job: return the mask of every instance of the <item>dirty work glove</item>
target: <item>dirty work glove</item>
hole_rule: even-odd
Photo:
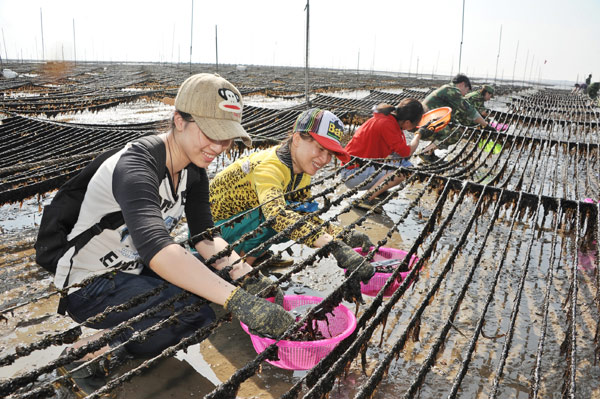
[[[257,295],[264,291],[266,291],[259,296],[266,297],[275,290],[274,295],[275,299],[275,303],[282,306],[284,297],[283,293],[281,289],[277,284],[260,272],[255,275],[250,276],[248,275],[242,276],[240,286],[251,294],[253,295]]]
[[[431,129],[429,126],[430,122],[428,124],[418,129],[418,133],[419,133],[421,139],[428,140],[433,136],[435,132],[435,129],[432,125]]]
[[[498,131],[495,128],[488,124],[484,128],[483,126],[483,130],[487,131],[496,132]]]
[[[263,299],[250,294],[240,287],[236,287],[225,301],[224,308],[235,315],[240,321],[247,325],[251,333],[276,339],[282,335],[295,321],[294,317],[280,306]]]
[[[360,281],[367,283],[375,273],[374,269],[371,264],[344,242],[338,241],[334,241],[332,244],[332,254],[338,263],[339,267],[347,269],[346,274],[348,276],[358,268],[357,274],[353,276],[344,294],[344,299],[350,302],[364,303],[360,290]]]
[[[369,237],[364,233],[355,230],[351,230],[345,237],[344,242],[350,246],[350,247],[355,248],[360,247],[364,253],[370,250],[370,248],[374,246]]]
[[[427,131],[433,132],[435,129],[435,125],[434,127],[433,122],[435,121],[431,120],[424,125],[419,128],[422,134],[423,132],[429,130]]]

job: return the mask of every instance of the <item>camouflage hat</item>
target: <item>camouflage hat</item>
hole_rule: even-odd
[[[494,87],[486,84],[482,86],[482,91],[484,90],[489,93],[489,94],[494,95]]]

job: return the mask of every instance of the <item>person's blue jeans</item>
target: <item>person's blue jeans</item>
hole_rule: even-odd
[[[349,188],[354,188],[375,174],[375,177],[367,184],[360,189],[365,190],[369,190],[374,187],[377,182],[382,178],[394,172],[393,170],[387,169],[383,169],[378,172],[377,170],[381,168],[379,166],[370,166],[364,169],[362,172],[358,173],[359,168],[348,169],[344,167],[341,174],[343,178],[347,178],[352,175],[344,184]],[[402,166],[403,167],[412,167],[413,165],[408,159],[400,158],[396,158],[397,154],[393,153],[390,159],[386,160],[385,163],[396,167]]]
[[[146,266],[141,275],[119,272],[110,277],[98,277],[90,284],[68,295],[67,300],[67,312],[76,322],[80,323],[104,311],[107,307],[120,305],[125,303],[135,296],[148,292],[162,285],[166,282]],[[177,322],[164,325],[157,331],[147,335],[145,339],[140,342],[130,342],[125,345],[126,351],[135,356],[153,356],[170,346],[177,344],[182,339],[191,335],[201,328],[213,322],[216,318],[214,312],[207,303],[196,312],[185,312],[177,317]],[[144,302],[121,312],[110,312],[103,320],[86,326],[97,329],[110,329],[169,299],[178,295],[185,290],[167,282],[167,288],[148,298]],[[110,346],[114,346],[119,343],[128,341],[136,331],[141,331],[167,318],[179,310],[200,300],[198,296],[191,294],[183,300],[178,301],[153,315],[133,324],[132,328],[126,328]]]

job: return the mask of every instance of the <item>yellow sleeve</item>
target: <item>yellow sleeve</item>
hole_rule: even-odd
[[[285,199],[283,195],[287,186],[291,179],[289,169],[283,164],[277,165],[277,161],[267,161],[262,163],[255,168],[253,175],[253,182],[264,217],[268,219],[274,215],[275,221],[271,226],[275,231],[280,232],[297,222],[304,216],[287,208]],[[291,240],[313,246],[315,240],[328,231],[320,227],[321,223],[317,222],[318,218],[309,218],[298,227],[291,231],[288,236]],[[316,228],[318,232],[306,237],[304,237]]]

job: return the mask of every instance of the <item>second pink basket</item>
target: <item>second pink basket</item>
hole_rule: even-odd
[[[376,296],[392,274],[390,273],[376,272],[369,282],[365,284],[361,282],[361,292],[366,295],[371,296]],[[377,262],[392,259],[404,259],[408,252],[398,249],[381,246],[375,254],[371,262]],[[396,279],[384,292],[384,297],[390,297],[398,289],[402,282],[410,272],[410,269],[418,262],[419,258],[413,255],[409,264],[409,271],[399,273],[400,279]],[[356,252],[363,256],[367,256],[367,252],[363,252],[360,248],[353,248]]]

